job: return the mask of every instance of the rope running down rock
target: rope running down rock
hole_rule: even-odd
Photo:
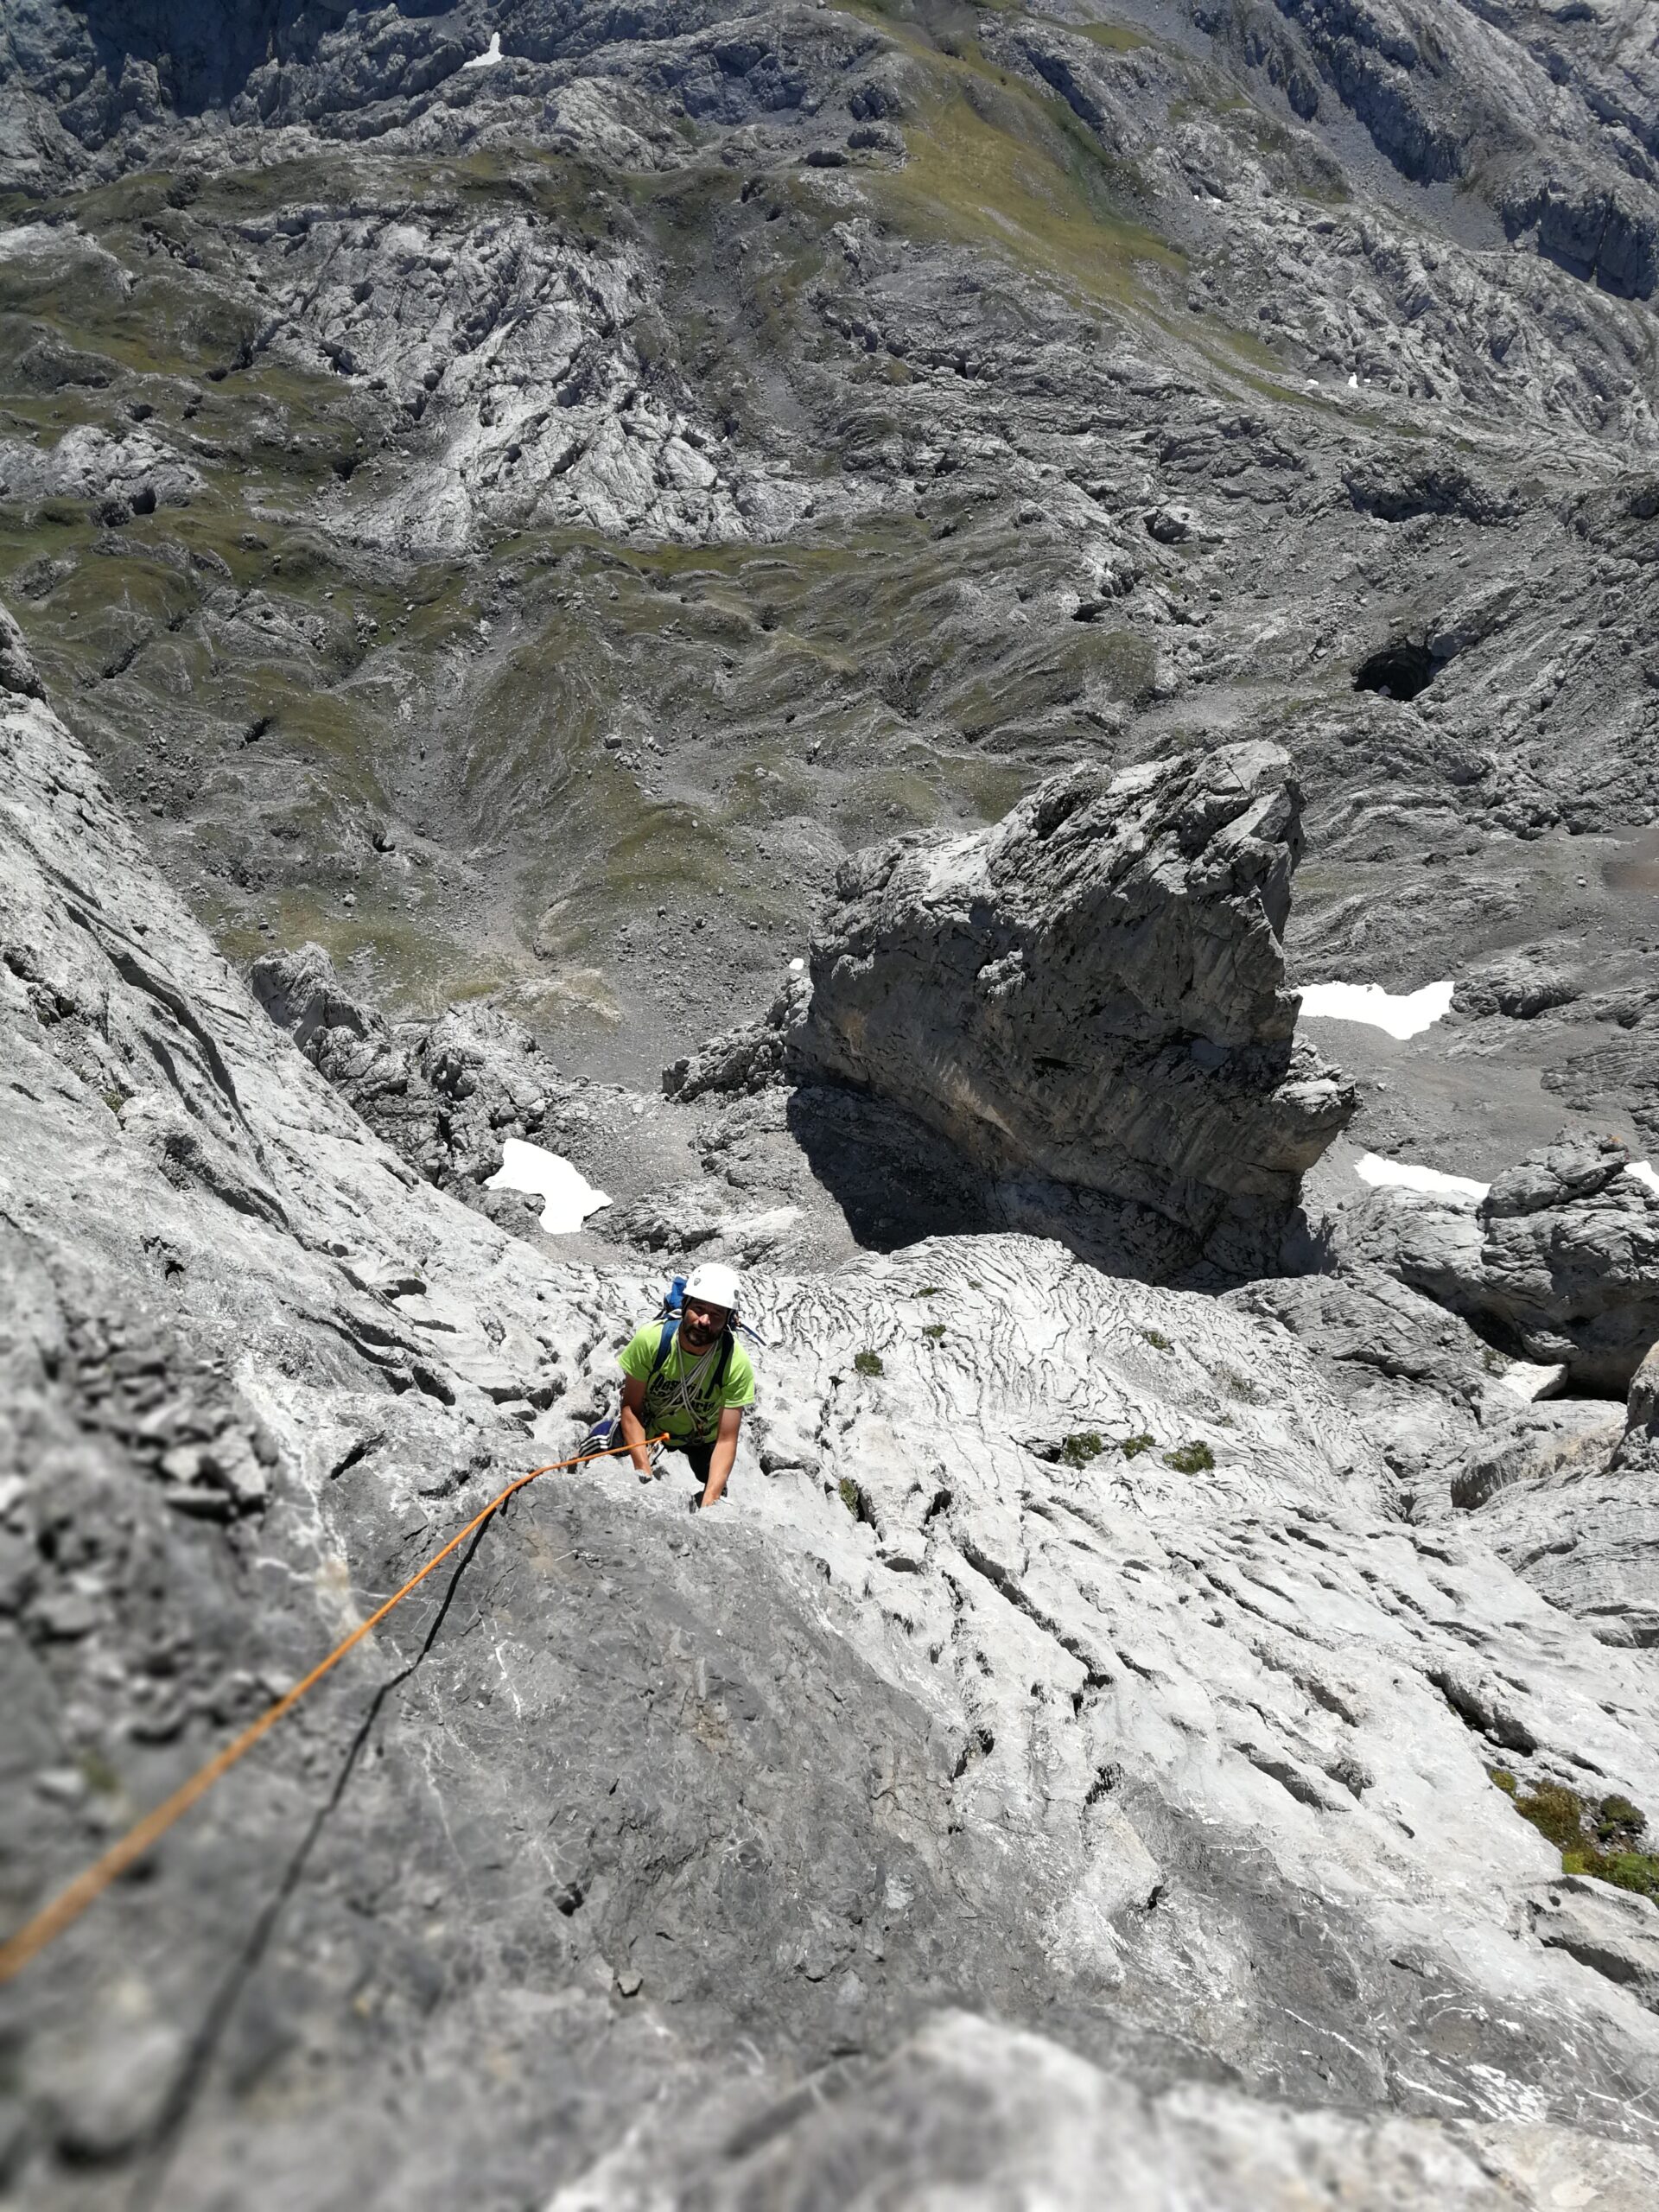
[[[0,1947],[0,1986],[9,1982],[94,1902],[105,1888],[139,1859],[235,1764],[424,1580],[518,1491],[541,1476],[631,1449],[627,1445],[614,1445],[537,1468],[514,1480],[488,1503],[407,1581],[308,1673],[169,1796],[131,1827],[118,1842]],[[649,1440],[653,1446],[667,1440],[665,1435]]]

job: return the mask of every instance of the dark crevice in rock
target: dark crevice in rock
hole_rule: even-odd
[[[1353,684],[1355,690],[1373,692],[1401,701],[1414,700],[1433,683],[1443,664],[1425,645],[1408,639],[1395,641],[1368,657],[1354,671]]]

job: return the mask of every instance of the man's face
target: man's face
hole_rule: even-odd
[[[715,1341],[725,1328],[728,1319],[728,1310],[704,1300],[688,1297],[683,1303],[682,1332],[687,1349],[696,1351],[705,1349]]]

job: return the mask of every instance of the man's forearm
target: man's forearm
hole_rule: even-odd
[[[737,1446],[736,1438],[721,1438],[715,1442],[710,1457],[709,1471],[701,1503],[704,1508],[711,1506],[720,1499],[734,1461]]]
[[[630,1447],[632,1465],[640,1472],[650,1472],[652,1463],[643,1421],[639,1414],[625,1403],[621,1409],[620,1420],[621,1440]]]

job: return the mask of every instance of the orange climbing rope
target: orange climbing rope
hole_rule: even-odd
[[[142,1819],[105,1853],[0,1947],[0,1986],[8,1982],[90,1906],[109,1885],[129,1868],[288,1712],[416,1588],[517,1492],[541,1476],[632,1449],[620,1443],[537,1468],[514,1480],[487,1504],[406,1582],[310,1671],[168,1797]],[[648,1440],[652,1446],[667,1440],[666,1434]]]

